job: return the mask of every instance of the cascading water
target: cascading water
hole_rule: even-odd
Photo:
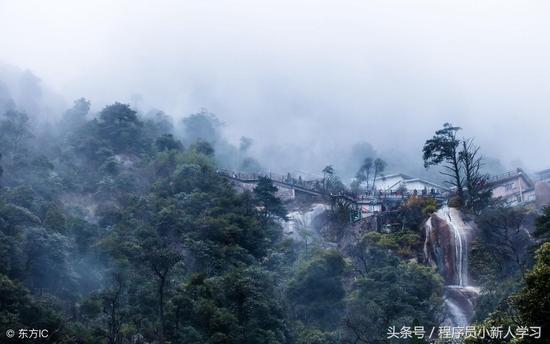
[[[308,234],[313,237],[318,237],[318,232],[315,227],[314,220],[325,211],[330,207],[324,204],[319,203],[317,204],[313,204],[309,209],[305,210],[300,210],[289,212],[288,217],[289,220],[284,224],[285,232],[287,235],[291,236],[295,239],[302,240],[304,234]]]
[[[452,209],[456,213],[456,209],[447,208],[443,208],[448,219],[448,224],[454,235],[454,241],[455,255],[454,259],[455,265],[456,282],[458,286],[463,286],[467,285],[468,281],[467,264],[468,266],[468,249],[467,236],[465,231],[469,230],[460,217],[452,216]]]
[[[449,313],[445,323],[452,326],[467,326],[473,316],[474,308],[473,302],[476,298],[479,292],[478,288],[469,285],[468,270],[468,241],[473,232],[472,227],[463,220],[460,211],[454,208],[443,207],[430,217],[425,225],[426,239],[424,245],[424,254],[427,262],[435,266],[445,279],[446,284],[444,298]]]

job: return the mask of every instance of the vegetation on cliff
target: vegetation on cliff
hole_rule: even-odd
[[[257,163],[246,153],[252,142],[244,137],[239,148],[231,146],[218,131],[222,123],[206,110],[190,116],[178,125],[163,113],[140,114],[126,104],[114,103],[96,114],[90,113],[90,102],[80,98],[51,129],[38,128],[26,114],[11,110],[0,117],[1,168],[0,173],[0,328],[48,328],[50,341],[58,343],[369,343],[386,342],[389,326],[438,326],[443,317],[441,276],[422,264],[422,225],[438,205],[433,199],[414,196],[386,216],[379,231],[365,232],[353,240],[334,243],[332,248],[314,242],[308,244],[284,235],[281,224],[289,217],[270,179],[262,179],[253,191],[237,192],[227,179],[218,173],[218,168],[257,168]],[[542,315],[534,298],[544,294],[545,246],[541,247],[535,268],[529,271],[529,262],[525,263],[525,288],[514,298],[528,306],[518,309],[528,320]],[[336,192],[345,188],[332,167],[326,166],[322,188]],[[367,162],[360,168],[366,181],[385,169],[383,160],[373,161],[373,176]],[[332,224],[350,232],[345,215],[334,213],[328,217]],[[495,249],[483,245],[488,268],[496,272]],[[540,234],[547,233],[545,217],[538,221]]]

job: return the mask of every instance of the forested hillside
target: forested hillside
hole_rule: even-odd
[[[386,222],[397,224],[391,231],[368,231],[355,238],[347,233],[356,229],[335,211],[327,213],[324,227],[332,245],[298,239],[283,232],[289,214],[269,179],[262,180],[253,191],[239,191],[217,170],[228,167],[243,170],[262,169],[246,152],[251,142],[244,137],[239,148],[231,145],[216,131],[216,118],[204,112],[188,116],[180,123],[161,113],[140,114],[127,105],[114,102],[96,114],[90,112],[90,103],[82,98],[56,122],[41,126],[32,116],[12,109],[0,115],[0,329],[48,329],[47,343],[298,343],[302,344],[349,343],[424,342],[417,338],[388,339],[388,327],[412,326],[437,327],[444,319],[443,278],[423,261],[424,222],[437,207],[435,201],[411,197]],[[490,246],[492,231],[480,224],[487,236],[479,240],[472,264],[480,282],[494,284],[505,279],[515,286],[508,292],[500,287],[483,296],[477,320],[498,321],[495,314],[509,314],[502,304],[516,291],[514,312],[530,325],[541,325],[548,317],[548,243],[538,250],[535,268],[531,271],[533,252],[522,253],[521,267],[512,266],[515,255],[499,256],[497,248]],[[548,235],[548,213],[537,222],[542,242]],[[488,223],[490,213],[477,221]]]

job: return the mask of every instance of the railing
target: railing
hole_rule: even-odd
[[[515,170],[513,171],[509,171],[505,173],[497,175],[491,176],[488,179],[488,181],[493,182],[497,181],[522,174],[520,170]]]
[[[369,192],[362,194],[346,191],[341,191],[337,193],[329,193],[321,189],[322,180],[305,180],[293,178],[289,175],[283,175],[271,173],[247,173],[235,172],[221,169],[216,172],[226,177],[243,182],[257,182],[261,178],[267,178],[274,182],[282,184],[297,189],[301,189],[305,192],[328,196],[333,200],[344,199],[351,205],[350,210],[350,224],[359,221],[362,217],[361,205],[373,202],[378,203],[390,200],[393,201],[402,201],[414,196],[426,198],[432,198],[438,201],[444,200],[444,195],[437,192],[429,192],[425,191],[420,193],[407,191],[403,192],[399,191],[383,191]]]
[[[219,174],[227,176],[227,177],[243,181],[251,181],[249,182],[257,181],[261,178],[267,178],[273,181],[281,183],[292,187],[296,187],[319,193],[324,193],[318,188],[323,181],[317,180],[303,180],[300,178],[297,179],[288,175],[282,175],[274,173],[249,173],[233,172],[225,170],[218,170]]]
[[[346,191],[341,191],[337,193],[329,193],[321,189],[322,180],[303,180],[299,177],[298,179],[288,175],[283,175],[269,172],[267,173],[248,173],[236,172],[220,169],[218,173],[233,179],[249,182],[255,182],[262,178],[267,178],[273,181],[295,188],[299,188],[320,194],[324,194],[332,197],[343,196],[352,199],[356,202],[372,200],[372,201],[395,200],[407,199],[414,196],[421,197],[429,197],[438,199],[444,197],[443,193],[423,191],[419,192],[403,191],[393,191],[381,190],[373,192],[369,192],[362,194]]]

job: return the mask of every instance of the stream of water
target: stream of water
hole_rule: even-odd
[[[314,225],[314,219],[330,207],[326,205],[319,203],[313,205],[309,208],[304,210],[300,210],[289,212],[288,217],[289,220],[283,224],[286,234],[297,240],[304,240],[306,235],[312,238],[318,238],[319,234]]]
[[[479,293],[479,289],[469,284],[468,269],[468,253],[469,237],[472,233],[472,229],[470,225],[465,223],[459,210],[447,207],[443,207],[433,215],[444,221],[448,228],[451,235],[449,239],[452,252],[445,253],[446,248],[442,247],[438,247],[433,250],[440,252],[440,258],[436,260],[436,265],[446,264],[452,267],[452,275],[448,283],[445,287],[444,300],[447,307],[448,313],[445,323],[451,326],[458,326],[463,327],[469,325],[474,313],[474,306],[473,302]],[[430,259],[430,240],[432,231],[436,230],[430,218],[427,222],[425,227],[426,235],[426,240],[424,244],[424,253],[427,259]],[[437,228],[437,230],[444,230],[441,228]],[[447,261],[452,259],[452,262]]]

